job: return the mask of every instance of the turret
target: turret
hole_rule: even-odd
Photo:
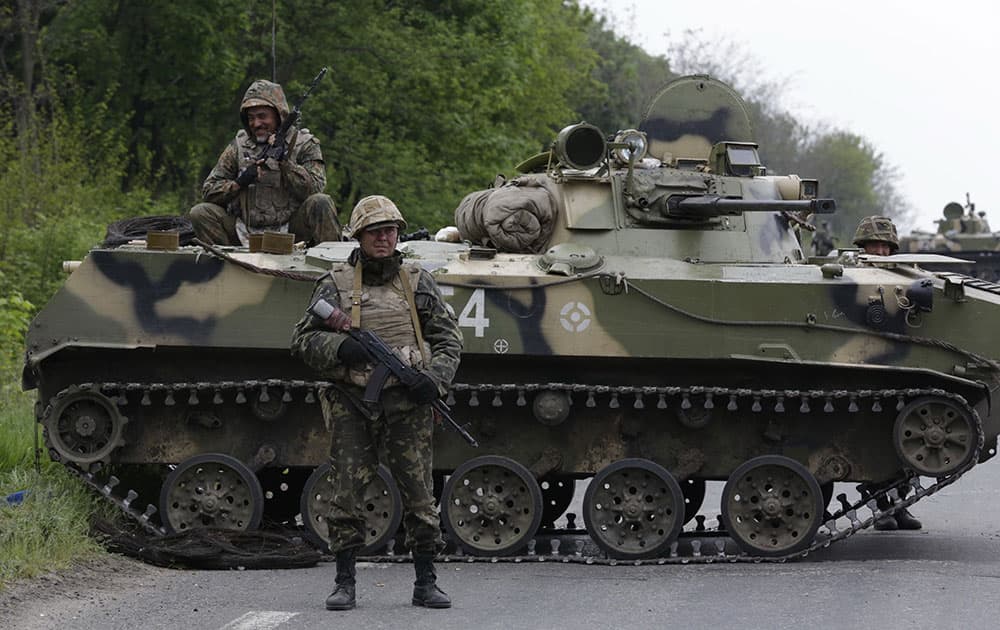
[[[517,165],[522,175],[509,181],[501,179],[493,189],[469,194],[456,211],[456,223],[465,239],[512,253],[540,253],[565,241],[586,246],[601,255],[623,254],[709,261],[781,262],[806,260],[794,231],[810,213],[834,213],[835,201],[818,197],[818,181],[792,175],[770,176],[760,159],[745,104],[728,86],[702,75],[672,81],[658,94],[639,128],[607,133],[585,121],[562,128],[548,150]]]

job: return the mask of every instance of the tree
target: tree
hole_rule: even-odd
[[[197,174],[206,154],[217,153],[222,120],[211,112],[221,93],[230,104],[244,76],[247,58],[236,45],[249,26],[245,4],[230,0],[203,2],[192,0],[155,0],[139,3],[124,0],[83,0],[65,5],[42,36],[49,73],[62,94],[71,95],[87,108],[111,96],[108,105],[114,114],[106,122],[120,125],[127,143],[124,186],[152,184],[165,191],[183,187],[198,188]],[[69,89],[61,86],[63,75],[75,78]]]
[[[589,80],[590,89],[578,106],[582,118],[607,133],[639,126],[653,97],[659,89],[675,76],[671,71],[670,64],[665,58],[651,55],[613,32],[604,17],[598,18],[586,13],[584,18],[588,20],[588,44],[597,54],[599,59]]]
[[[295,88],[323,64],[333,68],[328,86],[318,92],[307,113],[308,126],[322,140],[329,178],[327,189],[342,208],[350,208],[361,195],[387,193],[420,222],[436,225],[452,221],[453,210],[463,195],[490,182],[495,174],[536,151],[575,115],[570,104],[582,96],[578,78],[588,74],[596,59],[586,45],[585,19],[575,6],[565,6],[557,0],[516,0],[505,4],[467,1],[387,3],[372,0],[330,6],[315,0],[286,5],[280,12],[278,59],[293,58],[296,78],[285,85]],[[283,34],[284,24],[296,24],[294,43]],[[321,40],[328,43],[321,47],[302,44]],[[279,64],[279,76],[289,68]]]
[[[803,170],[820,179],[822,197],[834,197],[838,206],[836,214],[829,218],[831,228],[839,237],[839,244],[844,245],[849,243],[860,218],[876,214],[899,218],[906,208],[893,182],[898,177],[893,168],[886,163],[883,155],[868,141],[859,135],[839,130],[820,134],[803,150],[802,157]]]

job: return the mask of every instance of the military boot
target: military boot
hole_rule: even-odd
[[[905,508],[896,513],[894,517],[897,523],[898,528],[902,530],[920,530],[922,527],[922,523],[916,518]],[[908,488],[905,485],[900,492],[900,498],[904,500],[908,492]]]
[[[337,586],[325,602],[327,610],[347,610],[355,608],[356,603],[355,596],[355,578],[356,572],[355,565],[356,549],[351,549],[338,551],[336,555],[336,575],[335,582]]]
[[[412,605],[438,609],[451,608],[451,600],[436,584],[436,575],[433,563],[433,555],[414,555],[414,561],[416,577],[412,599]]]
[[[898,528],[902,530],[919,530],[923,527],[921,521],[916,518],[906,509],[902,509],[894,515]]]
[[[895,516],[883,516],[876,520],[874,526],[877,531],[891,531],[899,529],[899,526]],[[875,501],[879,510],[886,511],[892,507],[892,503],[887,496],[881,496]]]

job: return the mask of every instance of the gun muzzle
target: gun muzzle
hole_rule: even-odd
[[[818,214],[834,213],[837,206],[834,199],[780,200],[765,200],[725,198],[709,195],[700,196],[671,196],[667,204],[667,216],[677,218],[705,218],[726,215],[737,215],[746,212],[796,212],[805,211]]]

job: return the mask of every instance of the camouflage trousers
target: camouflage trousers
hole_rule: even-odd
[[[305,240],[309,246],[326,241],[340,241],[342,230],[333,201],[329,195],[318,193],[308,196],[300,207],[293,211],[289,219],[289,232],[294,233],[296,242]],[[219,245],[241,245],[236,231],[236,217],[228,213],[226,209],[216,204],[204,202],[193,206],[188,214],[196,235],[200,240]]]
[[[437,554],[444,548],[438,512],[434,504],[432,470],[432,449],[433,421],[429,406],[413,404],[407,397],[405,387],[384,389],[378,416],[373,419],[365,416],[345,394],[331,390],[327,392],[323,407],[332,431],[330,459],[333,489],[327,521],[331,551],[365,546],[365,521],[361,505],[366,487],[375,479],[379,460],[389,469],[400,491],[407,546],[413,554]],[[358,401],[361,397],[362,389],[351,386],[344,386]]]

